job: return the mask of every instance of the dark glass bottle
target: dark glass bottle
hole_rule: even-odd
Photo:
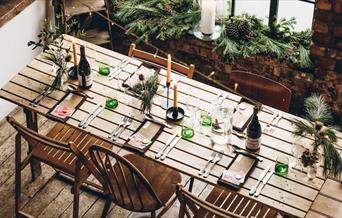
[[[92,81],[91,68],[89,63],[86,58],[85,52],[85,48],[86,47],[82,46],[80,48],[81,58],[80,56],[80,61],[78,67],[78,80],[80,88],[85,89],[89,89],[92,85]]]
[[[261,140],[260,141],[262,132],[260,123],[259,122],[257,114],[258,114],[258,108],[259,107],[255,106],[252,120],[248,126],[247,131],[246,148],[253,151],[257,150],[260,148]]]

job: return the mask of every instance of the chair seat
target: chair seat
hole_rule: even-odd
[[[278,216],[278,211],[262,203],[252,199],[244,196],[232,191],[215,187],[211,192],[206,199],[206,201],[215,205],[225,210],[233,213],[239,216],[245,217],[266,218],[274,218]],[[201,208],[197,212],[196,217],[212,217],[212,215],[208,213],[205,209]]]
[[[175,192],[176,185],[181,182],[181,175],[177,172],[169,168],[163,166],[153,161],[138,155],[133,154],[129,154],[124,156],[127,160],[133,164],[145,177],[149,182],[153,188],[156,194],[163,204],[166,204]],[[141,204],[137,203],[136,211],[142,212],[153,211],[159,209],[162,205],[158,205],[152,198],[143,185],[139,186],[139,180],[138,183],[139,188],[140,192],[140,196],[143,202],[144,206],[141,210]],[[125,185],[123,180],[125,177],[128,186],[128,190],[135,190],[135,184],[132,178],[132,175],[129,170],[123,169],[124,177],[118,176],[121,181],[117,181],[119,185]],[[140,202],[139,197],[137,193],[130,193],[132,198],[133,202]],[[131,205],[129,199],[125,199],[122,206],[125,208],[129,208]],[[117,175],[121,175],[119,167],[116,163],[114,169]],[[115,189],[115,195],[120,195],[119,189]],[[115,196],[111,196],[112,198]]]
[[[37,159],[44,163],[54,165],[56,169],[60,170],[70,175],[75,175],[75,166],[77,158],[71,151],[64,151],[58,150],[54,148],[48,147],[41,144],[37,144],[32,151],[33,158]],[[87,133],[63,124],[58,123],[53,127],[47,135],[48,137],[58,141],[65,142],[73,142],[79,147],[81,151],[87,151],[90,146],[94,144],[101,145],[105,147],[112,147],[111,144],[105,142]],[[88,170],[85,166],[81,166],[81,181],[83,178],[87,178],[90,174]],[[90,159],[88,151],[84,154],[89,159]]]

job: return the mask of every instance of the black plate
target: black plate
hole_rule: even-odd
[[[183,109],[179,107],[170,107],[166,112],[166,116],[167,120],[175,122],[177,122],[183,119],[185,115],[185,113],[184,109]]]

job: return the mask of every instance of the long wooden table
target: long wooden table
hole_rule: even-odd
[[[38,129],[35,119],[37,114],[45,115],[66,93],[68,83],[78,84],[74,81],[67,81],[63,90],[56,90],[47,97],[43,99],[37,107],[33,107],[29,104],[50,82],[53,77],[52,64],[45,60],[42,53],[30,63],[30,64],[11,79],[0,91],[0,97],[24,108],[26,113],[29,128]],[[208,136],[197,134],[189,141],[182,139],[169,154],[164,161],[155,160],[155,155],[162,147],[164,142],[176,131],[180,131],[180,127],[172,123],[173,129],[166,128],[145,154],[146,158],[150,158],[177,170],[194,178],[208,183],[217,186],[217,181],[224,169],[230,162],[235,155],[227,145],[223,147],[225,153],[223,158],[213,169],[208,178],[198,177],[198,171],[203,167],[214,148]],[[322,168],[319,168],[318,177],[312,181],[307,181],[305,172],[296,171],[284,176],[273,175],[257,199],[259,201],[300,217],[304,217],[308,212],[313,202],[317,196],[325,180],[322,174]],[[243,195],[249,196],[248,192],[254,185],[263,169],[270,165],[274,167],[276,157],[282,155],[289,158],[290,162],[295,161],[290,152],[293,140],[291,120],[298,117],[285,113],[274,131],[262,134],[262,148],[256,153],[264,162],[259,162],[256,168],[239,191]],[[123,133],[117,142],[123,143],[144,120],[144,116],[139,109],[140,101],[129,94],[131,105],[125,105],[121,101],[115,111],[104,109],[85,130],[106,140],[109,133],[118,126],[124,116],[130,114],[134,115],[134,122]],[[107,77],[94,73],[94,83],[90,90],[84,91],[96,97],[92,100],[88,98],[66,123],[77,128],[81,120],[88,116],[88,112],[94,108],[97,102],[104,103],[107,96],[117,93],[119,101],[125,97],[118,89],[116,79],[110,81]],[[173,73],[171,77],[181,79],[178,85],[180,105],[186,109],[184,103],[188,92],[197,96],[204,102],[204,106],[210,106],[210,102],[223,90],[189,79],[177,74]],[[96,71],[100,62],[105,62],[114,68],[126,56],[88,43],[81,40],[76,40],[78,45],[87,45],[87,49],[92,49],[97,51],[96,63],[91,66]],[[156,98],[151,111],[155,119],[165,120],[165,111],[160,105],[160,101],[166,98],[160,94]],[[137,60],[132,60],[117,77],[117,79],[124,79],[133,73],[142,63]],[[276,109],[265,106],[263,110],[259,112],[259,117],[263,129],[272,118],[272,112],[276,112]],[[223,105],[233,108],[238,104],[240,97],[228,92],[228,98],[223,101]],[[233,135],[232,140],[234,144],[244,148],[244,140]],[[39,176],[39,163],[33,163],[32,172]],[[65,47],[71,46],[71,37],[65,35]],[[162,69],[160,74],[161,84],[164,84],[166,71]],[[338,132],[338,146],[342,145],[342,134]]]

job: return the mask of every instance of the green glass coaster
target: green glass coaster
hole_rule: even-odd
[[[288,165],[289,161],[287,157],[282,156],[278,156],[280,157],[277,157],[275,167],[275,173],[279,175],[286,175],[288,172]]]
[[[106,65],[101,64],[99,67],[99,74],[106,76],[108,76],[110,73],[110,67]]]
[[[212,120],[211,116],[206,114],[202,114],[201,117],[201,125],[204,127],[210,127],[212,124]]]
[[[106,101],[106,108],[109,109],[113,109],[117,108],[119,103],[117,99],[112,98],[108,98]]]
[[[192,128],[184,127],[183,125],[181,132],[182,138],[185,139],[191,139],[194,135],[194,130]]]

